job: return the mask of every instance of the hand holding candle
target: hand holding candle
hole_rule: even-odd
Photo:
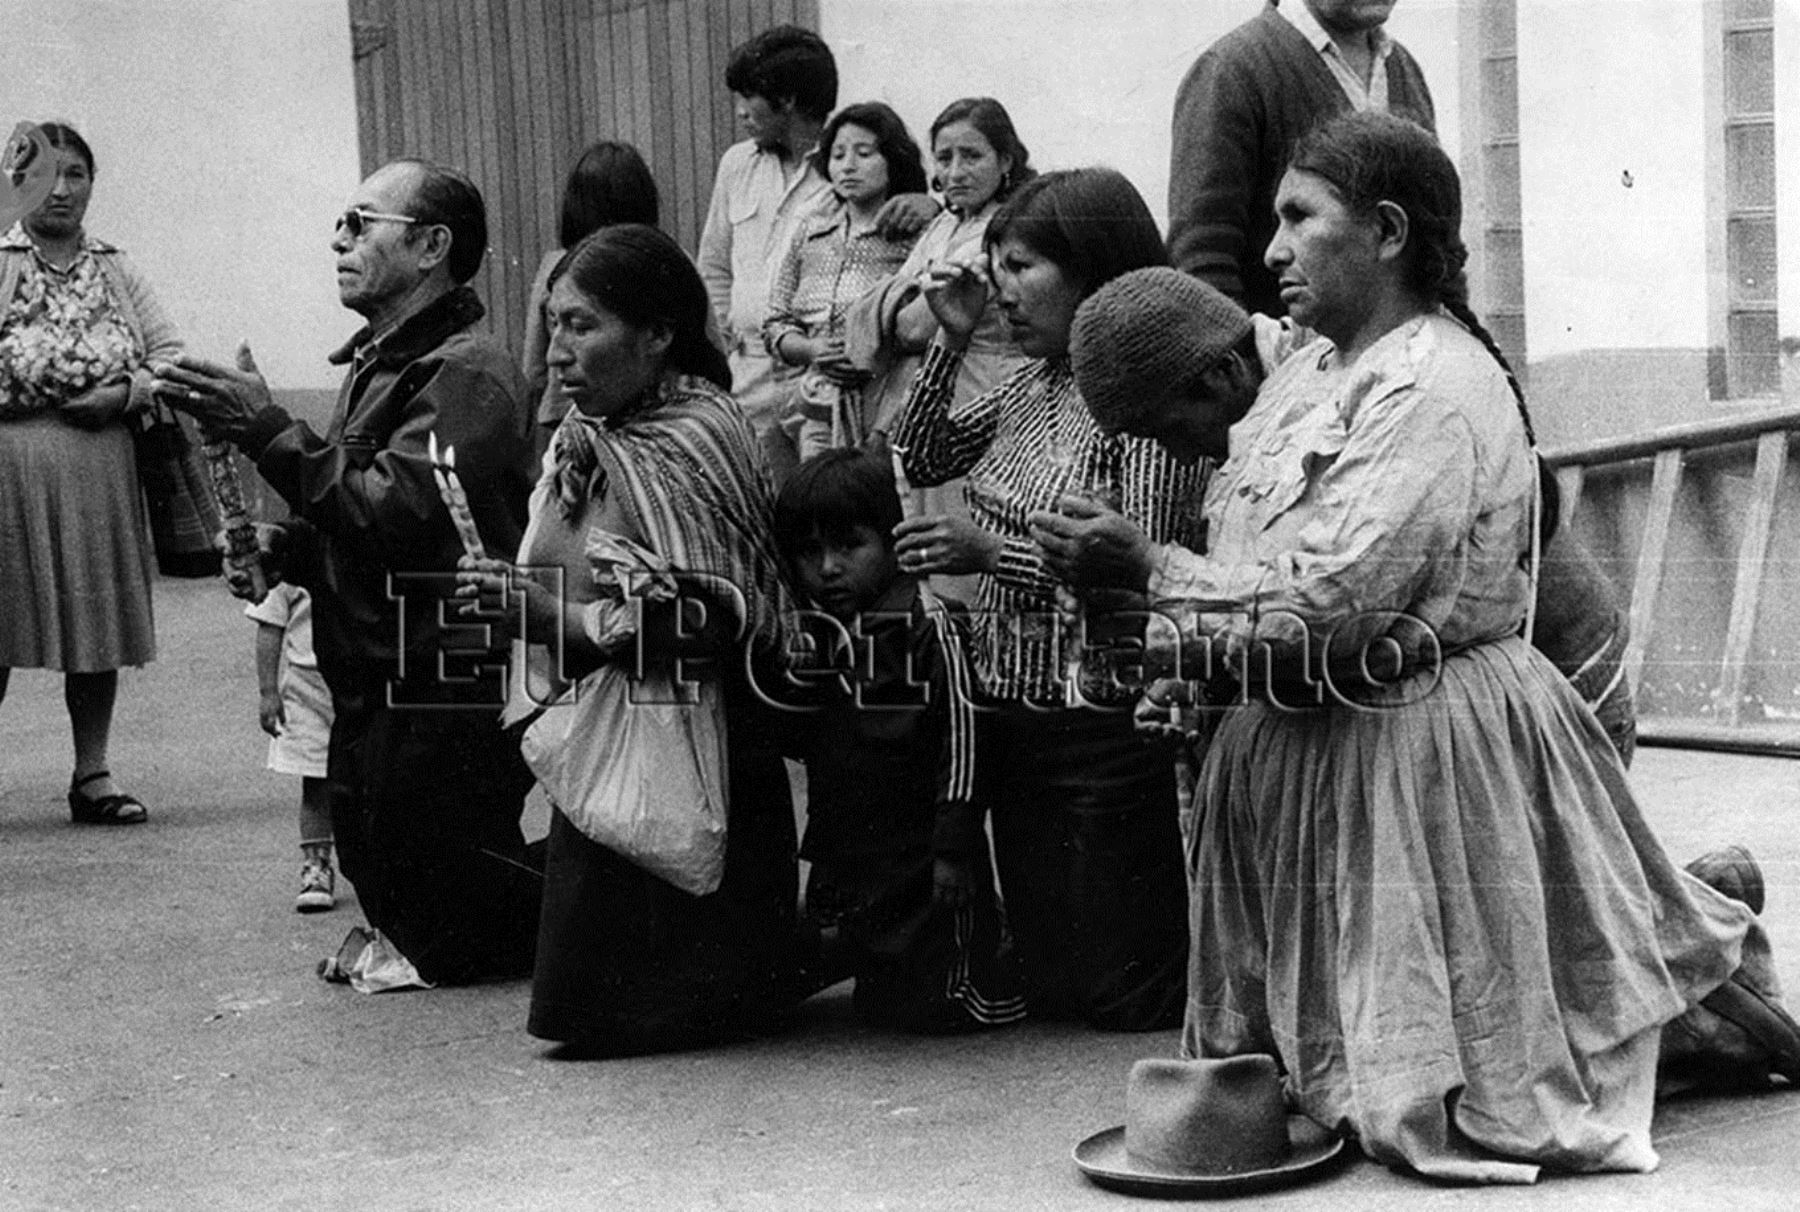
[[[439,493],[450,514],[467,555],[478,560],[486,558],[485,549],[469,508],[465,492],[454,470],[454,447],[447,445],[442,448],[441,456],[434,432],[428,436],[428,454]]]

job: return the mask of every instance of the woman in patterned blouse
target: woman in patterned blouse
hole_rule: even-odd
[[[771,356],[790,370],[791,399],[784,409],[783,427],[792,433],[801,459],[829,448],[857,445],[866,437],[871,424],[862,389],[869,375],[846,359],[844,337],[846,308],[906,262],[918,235],[894,239],[881,231],[876,218],[891,196],[924,193],[926,181],[918,147],[897,113],[883,103],[848,105],[827,122],[812,162],[832,182],[832,198],[798,226],[771,287],[764,337]]]
[[[83,224],[95,177],[93,153],[78,132],[49,122],[38,127],[57,161],[55,185],[41,205],[0,236],[0,516],[9,520],[0,529],[0,698],[14,666],[62,671],[75,752],[68,802],[75,823],[125,826],[147,820],[145,805],[116,786],[108,770],[108,745],[120,667],[147,664],[155,655],[151,594],[153,550],[129,427],[153,407],[147,362],[179,354],[180,338],[142,278],[117,248],[87,236]]]
[[[1100,434],[1076,391],[1066,355],[1076,306],[1093,290],[1130,269],[1168,264],[1161,237],[1142,197],[1123,176],[1105,168],[1046,174],[1026,183],[992,219],[980,258],[934,268],[926,292],[941,327],[891,437],[911,483],[927,487],[963,475],[970,517],[917,517],[901,524],[896,550],[909,573],[978,574],[973,659],[993,713],[999,785],[991,791],[997,866],[1035,1015],[1076,1018],[1102,1029],[1137,1030],[1170,1027],[1182,1016],[1186,902],[1172,762],[1160,760],[1132,735],[1129,678],[1095,645],[1075,651],[1055,619],[1057,588],[1025,526],[1028,515],[1070,493],[1107,499],[1165,542],[1190,542],[1206,469],[1179,466],[1150,442]],[[992,292],[1027,362],[998,387],[953,411],[951,405],[959,362]]]

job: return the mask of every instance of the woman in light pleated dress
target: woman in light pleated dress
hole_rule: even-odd
[[[1229,438],[1230,456],[1208,486],[1206,553],[1152,544],[1112,518],[1033,519],[1053,566],[1081,580],[1079,546],[1110,545],[1167,613],[1183,621],[1187,672],[1208,652],[1235,671],[1245,689],[1212,736],[1197,790],[1198,826],[1190,840],[1191,951],[1182,1050],[1188,1057],[1274,1053],[1300,1112],[1356,1138],[1373,1159],[1451,1182],[1532,1182],[1540,1169],[1646,1171],[1658,1164],[1649,1130],[1663,1028],[1737,991],[1767,942],[1750,909],[1674,866],[1648,828],[1607,733],[1565,678],[1521,634],[1530,598],[1540,497],[1528,418],[1502,359],[1466,304],[1456,171],[1428,132],[1387,114],[1354,114],[1322,127],[1297,147],[1278,194],[1278,231],[1267,252],[1293,319],[1321,335],[1273,372]],[[1755,998],[1765,1019],[1784,1020],[1771,982]],[[1164,409],[1171,431],[1194,420]]]

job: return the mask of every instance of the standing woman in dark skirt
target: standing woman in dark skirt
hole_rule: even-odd
[[[38,126],[56,163],[54,184],[43,202],[0,237],[0,699],[16,666],[62,671],[75,752],[68,804],[77,824],[128,825],[146,821],[146,806],[116,785],[108,769],[108,749],[120,667],[146,665],[155,655],[151,592],[154,558],[130,426],[151,404],[147,362],[175,357],[182,349],[178,335],[143,279],[116,247],[86,235],[83,222],[96,175],[93,153],[81,135],[64,124]]]
[[[562,570],[560,593],[501,561],[464,561],[463,596],[524,592],[526,636],[561,635],[564,669],[540,672],[579,677],[608,663],[669,668],[678,656],[680,679],[710,683],[724,703],[728,840],[722,883],[709,895],[690,895],[588,837],[560,807],[553,813],[528,1030],[579,1055],[630,1054],[696,1046],[766,1029],[791,1001],[789,974],[798,889],[795,828],[786,772],[748,671],[753,663],[779,653],[783,618],[792,609],[773,544],[770,485],[756,439],[730,395],[726,359],[706,337],[707,295],[696,271],[673,239],[646,225],[601,228],[572,249],[550,277],[548,361],[571,408],[554,437],[517,563],[533,571]],[[646,602],[641,616],[599,595],[596,539],[626,540],[668,562],[688,596],[705,599],[707,633],[675,638],[675,620]],[[620,743],[614,736],[570,735],[568,745],[603,746]],[[531,695],[540,704],[567,686],[553,678]]]

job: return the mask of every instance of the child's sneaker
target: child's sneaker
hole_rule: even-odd
[[[295,905],[296,912],[307,913],[321,912],[333,909],[335,902],[334,892],[335,882],[334,871],[329,860],[309,858],[303,866],[300,891],[296,898]]]

